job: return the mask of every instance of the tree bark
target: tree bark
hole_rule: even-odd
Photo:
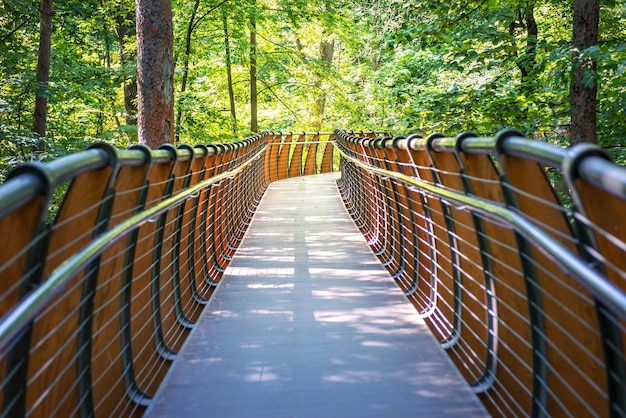
[[[38,59],[36,79],[37,84],[36,91],[34,118],[34,132],[41,138],[38,143],[35,151],[45,151],[45,142],[42,138],[46,136],[47,124],[47,107],[48,85],[50,68],[52,24],[53,0],[41,0],[40,7],[40,29]]]
[[[257,61],[256,57],[257,53],[256,28],[256,20],[254,2],[253,4],[250,21],[250,77],[250,109],[251,113],[250,118],[250,128],[252,132],[258,132],[258,108],[257,85]]]
[[[232,78],[232,70],[230,50],[230,44],[228,22],[228,18],[227,9],[223,6],[222,10],[223,26],[224,32],[225,54],[225,59],[227,74],[227,78],[228,88],[230,107],[230,111],[232,119],[232,131],[234,136],[237,137],[237,119],[236,114],[235,101]]]
[[[570,135],[570,144],[574,144],[582,142],[588,142],[597,143],[596,127],[597,119],[596,113],[597,103],[597,81],[589,75],[594,75],[596,70],[596,60],[591,57],[581,63],[581,53],[585,50],[596,45],[598,40],[599,10],[599,0],[575,0],[573,14],[573,34],[572,38],[574,75],[570,87],[571,120]]]
[[[173,84],[174,68],[172,56],[173,44],[173,30],[171,0],[136,0],[137,57],[138,61],[138,141],[154,149],[163,143],[172,143],[174,139],[174,101]]]

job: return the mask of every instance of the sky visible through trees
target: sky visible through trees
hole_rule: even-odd
[[[598,1],[522,1],[480,0],[476,1],[322,0],[178,0],[171,3],[174,40],[172,52],[174,125],[164,136],[188,144],[237,140],[256,130],[287,131],[314,131],[338,128],[387,130],[396,134],[440,132],[450,136],[469,129],[480,135],[492,135],[506,126],[519,129],[529,136],[566,145],[593,122],[598,143],[611,151],[618,162],[624,163],[622,148],[626,134],[626,2],[608,1],[599,2],[596,41],[576,37],[589,12],[578,15],[577,7],[598,7]],[[52,3],[49,73],[45,80],[39,71],[41,6],[51,1],[3,0],[0,4],[0,154],[2,171],[24,160],[52,157],[83,148],[89,143],[102,140],[124,147],[137,141],[137,55],[136,6],[133,0],[56,0]],[[579,109],[572,105],[580,91],[596,96],[586,114],[572,121],[570,113]],[[581,139],[594,140],[588,132]],[[41,108],[47,117],[42,125]]]

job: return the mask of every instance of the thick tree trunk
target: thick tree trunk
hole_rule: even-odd
[[[570,137],[570,144],[585,142],[597,142],[596,130],[597,84],[594,77],[589,77],[596,72],[596,60],[590,58],[581,63],[580,56],[581,52],[588,48],[597,45],[599,18],[599,0],[576,0],[574,4],[573,19],[573,30],[572,45],[574,49],[573,59],[575,72],[570,87],[571,120]]]
[[[53,0],[41,0],[40,7],[40,30],[38,59],[36,79],[37,85],[36,92],[34,118],[34,131],[38,136],[42,138],[46,136],[47,124],[47,106],[48,86],[50,67],[52,26]],[[36,151],[45,151],[45,142],[40,139]]]
[[[172,56],[173,42],[173,32],[171,0],[136,0],[137,53],[138,63],[138,141],[154,149],[163,143],[172,143],[174,139],[174,106],[173,81],[174,69]]]
[[[228,22],[228,18],[227,9],[223,6],[222,13],[224,34],[225,52],[225,59],[227,74],[227,78],[228,88],[230,107],[230,111],[232,119],[232,131],[234,136],[237,136],[237,119],[236,114],[235,101],[232,78],[232,70],[230,50],[230,44]]]
[[[257,52],[256,33],[256,20],[254,7],[253,6],[250,22],[251,26],[250,31],[250,102],[250,109],[251,113],[250,118],[250,128],[252,132],[258,132],[258,108],[257,85],[257,61],[256,56]]]

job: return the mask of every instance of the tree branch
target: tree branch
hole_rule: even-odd
[[[300,123],[300,120],[298,116],[295,112],[295,111],[290,108],[272,89],[264,80],[260,79],[258,79],[269,91],[289,112],[293,115],[298,123]]]
[[[7,39],[20,29],[27,23],[30,21],[30,17],[29,17],[17,26],[10,32],[3,37],[0,41],[4,43]]]
[[[192,32],[202,20],[210,14],[221,7],[221,6],[229,1],[230,0],[223,0],[218,4],[210,9],[199,17],[196,20],[193,26],[192,27]]]

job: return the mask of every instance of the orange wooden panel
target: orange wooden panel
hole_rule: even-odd
[[[316,161],[318,145],[318,141],[321,139],[319,133],[316,133],[311,140],[311,142],[308,146],[306,151],[306,155],[304,169],[304,175],[311,175],[316,174]]]
[[[76,357],[78,352],[77,340],[76,336],[79,328],[79,309],[82,298],[82,273],[69,282],[63,294],[54,298],[48,305],[48,309],[43,311],[36,319],[33,325],[28,370],[29,385],[26,396],[26,408],[30,416],[45,417],[52,415],[57,408],[67,411],[75,411],[79,402],[78,398]],[[97,221],[101,202],[108,185],[107,179],[111,176],[112,170],[107,168],[102,170],[87,172],[76,177],[70,185],[51,232],[48,252],[44,272],[45,277],[68,257],[86,245],[90,240]]]
[[[324,144],[324,147],[320,173],[326,173],[333,172],[333,154],[334,148],[333,144],[334,140],[334,134],[331,134],[328,139]]]
[[[154,261],[154,243],[157,224],[157,219],[153,219],[139,228],[133,267],[133,279],[131,289],[131,325],[132,349],[136,379],[138,388],[150,396],[154,395],[160,383],[170,366],[171,360],[159,354],[159,349],[168,349],[164,346],[157,348],[153,317],[152,270]],[[167,182],[171,173],[173,162],[152,165],[148,178],[149,185],[146,203],[146,208],[152,207],[160,201],[165,194]],[[160,300],[153,302],[160,304]]]
[[[128,237],[123,237],[103,252],[98,275],[98,282],[94,299],[94,309],[92,331],[92,369],[92,390],[96,416],[141,416],[144,408],[136,405],[127,397],[124,382],[124,370],[122,360],[122,342],[121,337],[123,324],[121,318],[122,300],[121,295],[124,290],[124,271],[127,246],[129,242]],[[147,165],[139,167],[122,167],[116,176],[114,188],[116,193],[111,214],[110,227],[121,222],[134,214],[138,204],[147,170]]]
[[[176,207],[167,211],[165,215],[164,233],[161,242],[160,269],[159,280],[160,288],[159,292],[161,308],[161,321],[164,340],[166,345],[174,351],[178,352],[191,330],[180,322],[190,320],[184,316],[184,312],[201,308],[193,299],[190,292],[183,292],[179,286],[181,300],[176,300],[175,290],[176,280],[180,286],[180,277],[174,277],[174,263],[178,262],[178,253],[175,244],[179,207]],[[171,196],[179,193],[184,187],[184,183],[190,168],[191,160],[177,162],[174,166],[172,174],[174,178]],[[177,312],[178,308],[182,311]]]
[[[272,139],[270,139],[268,148],[269,158],[266,152],[266,161],[269,161],[267,166],[269,171],[269,182],[277,181],[280,177],[279,176],[278,157],[280,148],[281,138],[281,134],[274,134]]]
[[[407,264],[405,268],[405,278],[408,286],[412,287],[414,280],[417,284],[408,296],[409,299],[413,304],[420,313],[425,310],[430,299],[430,291],[425,295],[420,296],[420,286],[423,286],[431,280],[430,265],[430,245],[427,234],[426,220],[419,193],[402,183],[400,205],[402,209],[403,239]],[[395,149],[396,171],[412,177],[416,174],[410,154],[407,150]]]
[[[493,415],[499,411],[508,410],[520,415],[531,415],[532,407],[532,397],[533,375],[531,366],[533,358],[529,311],[525,278],[515,235],[512,229],[484,218],[483,225],[488,241],[488,256],[491,262],[494,284],[494,293],[497,300],[496,312],[498,316],[497,322],[504,325],[497,328],[498,349],[496,353],[498,364],[496,371],[496,381],[494,387],[481,395],[482,401]],[[504,204],[504,198],[498,175],[488,154],[461,154],[464,169],[469,178],[472,191],[476,196]],[[502,394],[515,394],[515,402],[512,401]]]
[[[46,210],[44,197],[38,197],[0,219],[0,237],[11,237],[11,239],[0,239],[0,284],[2,291],[2,296],[0,300],[0,316],[4,316],[8,311],[15,307],[19,300],[24,285],[22,281],[27,268],[29,254],[29,245],[41,228],[40,222],[42,211]]]
[[[204,279],[204,268],[201,253],[199,223],[198,218],[203,216],[202,211],[204,190],[195,197],[188,199],[185,203],[185,208],[183,216],[180,247],[180,283],[183,300],[195,296],[207,301],[211,287]],[[206,179],[207,171],[205,165],[207,157],[193,159],[189,187],[196,185],[201,181]],[[193,321],[197,320],[202,310],[192,303],[185,311],[186,316]]]
[[[598,321],[595,305],[586,301],[591,301],[589,293],[579,284],[539,251],[533,251],[533,258],[542,268],[537,270],[538,281],[542,291],[542,307],[545,313],[546,334],[549,341],[547,359],[552,371],[549,375],[548,383],[549,389],[548,410],[551,415],[557,416],[567,412],[556,399],[568,399],[568,410],[586,411],[586,405],[597,411],[607,410],[601,393],[606,393],[606,379],[603,367],[599,367],[598,362],[603,363],[604,357],[600,338],[597,331]],[[508,180],[515,188],[514,193],[521,211],[531,217],[539,221],[539,226],[576,254],[577,248],[571,239],[572,233],[565,215],[558,209],[560,205],[542,166],[534,162],[515,157],[501,156],[501,163],[506,172]]]
[[[398,184],[390,179],[383,180],[385,195],[385,205],[389,220],[386,225],[387,231],[387,236],[389,264],[387,268],[394,277],[401,274],[404,268],[404,255],[405,249],[403,243],[401,225],[401,209],[399,204],[401,197],[398,193]],[[395,156],[392,150],[385,148],[381,149],[376,149],[376,153],[380,159],[381,168],[386,169],[397,170],[395,163]],[[409,290],[407,286],[401,284],[401,287],[404,291]],[[389,161],[390,166],[385,165],[385,161]]]
[[[0,239],[0,284],[2,291],[2,296],[0,300],[0,316],[3,317],[18,304],[26,289],[25,274],[29,269],[28,263],[31,258],[33,249],[29,248],[37,235],[42,234],[42,213],[47,210],[44,197],[37,196],[12,212],[0,219],[0,236],[6,239]],[[0,358],[0,375],[7,379],[20,368],[18,364],[12,364],[7,368],[8,352],[3,352]],[[6,405],[9,401],[4,398],[7,389],[4,385],[0,390],[0,402]]]
[[[411,201],[413,208],[413,212],[420,221],[419,226],[418,246],[420,261],[418,287],[413,299],[417,300],[419,313],[427,316],[430,311],[436,315],[428,321],[432,330],[438,329],[440,341],[450,336],[450,331],[441,332],[444,328],[439,327],[438,323],[451,324],[453,316],[451,308],[452,296],[449,292],[451,285],[444,285],[441,295],[450,299],[445,303],[439,302],[439,306],[435,309],[438,302],[436,294],[438,286],[437,281],[442,279],[448,281],[452,276],[452,268],[449,258],[450,249],[445,229],[440,226],[436,227],[436,221],[443,222],[441,215],[441,205],[439,200],[430,198],[420,193],[416,190],[411,190]],[[431,172],[428,168],[430,164],[430,158],[425,150],[408,151],[411,165],[409,173],[425,181],[432,182]],[[448,256],[437,256],[438,252]],[[428,207],[434,204],[433,211]],[[438,269],[445,273],[437,274]],[[442,319],[436,319],[439,315]]]
[[[306,136],[303,132],[303,134],[299,135],[296,145],[291,145],[290,159],[288,173],[288,178],[298,177],[302,175],[302,170],[303,156],[304,146],[303,144],[306,140]]]
[[[452,346],[448,353],[468,382],[473,383],[485,374],[488,349],[487,343],[488,335],[487,299],[484,273],[474,220],[470,212],[463,210],[458,210],[453,206],[448,206],[454,222],[454,233],[457,244],[457,266],[462,294],[461,299],[463,307],[461,314],[462,327],[458,343]],[[454,154],[450,152],[431,152],[431,157],[436,168],[441,182],[444,186],[463,192],[464,188],[461,180],[459,163]]]
[[[287,178],[289,159],[292,146],[290,144],[294,139],[291,133],[287,134],[282,142],[282,145],[274,145],[281,148],[278,155],[277,166],[278,175],[277,179],[282,179]]]

